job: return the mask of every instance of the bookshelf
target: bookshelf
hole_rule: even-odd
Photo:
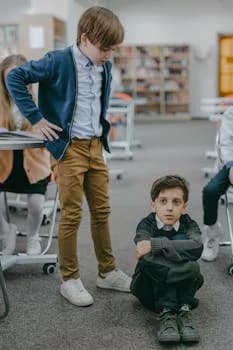
[[[18,24],[0,24],[0,60],[8,55],[17,53],[18,49]]]
[[[32,59],[37,59],[43,56],[46,52],[66,47],[66,22],[52,15],[48,14],[39,14],[37,15],[25,15],[23,20],[19,26],[19,49],[27,58]]]
[[[121,72],[122,87],[122,91],[134,97],[137,113],[152,113],[158,115],[175,115],[180,114],[185,115],[189,114],[190,97],[189,84],[189,73],[190,51],[188,45],[148,45],[140,46],[131,45],[127,46],[120,46],[114,55],[114,63]]]

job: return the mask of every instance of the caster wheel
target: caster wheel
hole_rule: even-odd
[[[123,178],[121,174],[117,175],[116,178],[117,180],[121,180]]]
[[[13,206],[9,206],[9,212],[12,213],[16,213],[17,209],[17,208]]]
[[[231,264],[228,268],[228,274],[231,276],[233,276],[233,264]]]
[[[44,226],[50,224],[51,220],[45,215],[44,214],[42,221],[42,225]]]
[[[44,264],[43,267],[43,272],[48,275],[51,274],[53,274],[55,272],[56,268],[56,264],[54,263],[46,263],[48,264]]]

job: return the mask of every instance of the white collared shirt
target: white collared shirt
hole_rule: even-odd
[[[102,134],[102,126],[100,123],[101,103],[102,83],[102,77],[103,67],[94,65],[79,49],[75,43],[72,48],[76,65],[77,73],[77,102],[74,116],[74,120],[71,132],[71,138],[76,137],[82,139],[89,139],[95,136],[100,137]]]
[[[173,227],[175,231],[178,232],[180,225],[179,219],[178,222],[177,220],[175,224],[171,225],[166,225],[161,221],[157,215],[157,214],[155,215],[157,226],[160,229],[164,229],[165,231],[169,231],[173,229]]]

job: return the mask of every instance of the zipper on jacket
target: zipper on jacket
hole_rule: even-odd
[[[75,79],[76,83],[75,90],[75,101],[73,110],[72,117],[70,124],[70,127],[68,131],[69,133],[69,140],[65,147],[63,152],[60,158],[58,159],[60,160],[62,159],[70,143],[71,137],[71,131],[73,123],[75,111],[76,111],[77,104],[78,88],[78,79],[77,77],[78,73],[76,63],[74,58],[73,55],[72,46],[71,48],[71,54],[74,65],[75,71]]]

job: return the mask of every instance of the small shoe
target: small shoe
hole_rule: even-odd
[[[179,342],[180,340],[180,336],[176,319],[176,315],[169,310],[165,310],[167,311],[163,311],[160,315],[160,327],[157,335],[159,342]]]
[[[16,235],[17,227],[13,224],[9,224],[9,231],[5,233],[4,234],[2,239],[3,241],[3,246],[2,255],[12,255],[14,252],[16,245]]]
[[[41,239],[37,236],[35,237],[31,236],[28,236],[27,243],[27,247],[26,251],[27,255],[37,255],[41,254],[41,246],[40,241]]]
[[[221,233],[220,229],[220,225],[218,222],[214,225],[208,226],[206,226],[205,231],[206,235],[206,239],[204,243],[204,248],[201,257],[204,261],[214,261],[217,257],[219,250],[219,242]]]
[[[181,307],[177,316],[177,322],[180,334],[181,341],[186,342],[199,342],[200,338],[200,337],[197,331],[194,327],[191,321],[191,313],[188,305],[185,305]]]
[[[111,271],[103,274],[99,274],[96,284],[99,288],[116,290],[124,292],[130,292],[130,287],[131,281],[132,279],[122,271],[118,269],[115,269]]]
[[[82,306],[82,307],[91,305],[94,301],[92,296],[89,293],[84,287],[80,278],[78,279],[70,279],[66,281],[63,281],[60,287],[60,294],[72,304],[78,306]]]

